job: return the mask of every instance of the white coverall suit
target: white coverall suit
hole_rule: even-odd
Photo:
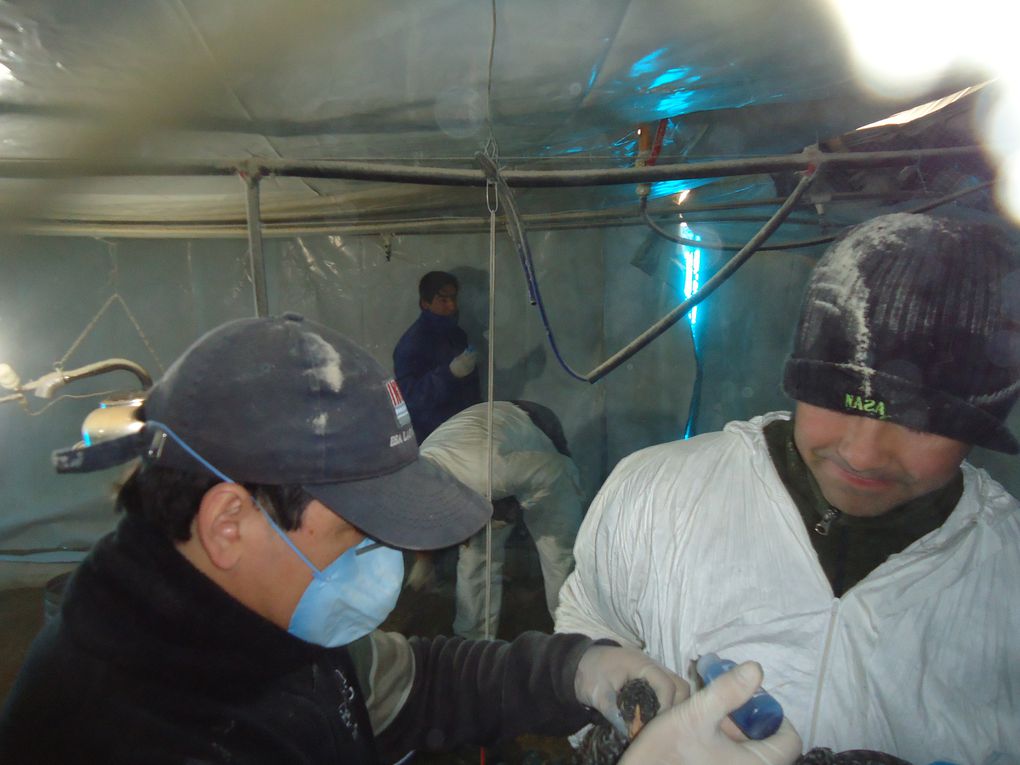
[[[559,453],[551,441],[523,410],[504,400],[493,403],[492,500],[514,496],[522,509],[522,518],[536,546],[543,576],[547,606],[551,616],[557,607],[559,590],[573,567],[572,547],[583,515],[582,495],[577,467],[569,457]],[[421,456],[447,471],[478,493],[486,495],[488,468],[487,403],[482,403],[463,410],[439,426],[420,446]],[[478,640],[485,635],[485,529],[460,546],[457,570],[455,634]],[[502,596],[502,571],[505,558],[505,544],[513,528],[510,524],[493,522],[489,637],[494,636],[497,630]]]
[[[944,759],[964,765],[1020,763],[1020,504],[982,470],[963,463],[964,493],[946,522],[882,564],[836,599],[809,540],[806,525],[773,466],[761,427],[786,413],[775,413],[746,422],[730,422],[723,431],[640,450],[620,463],[592,502],[575,546],[576,568],[562,591],[555,629],[615,639],[638,648],[688,678],[691,661],[710,651],[733,661],[758,660],[765,669],[765,687],[779,700],[807,749],[822,746],[835,750],[870,749],[894,754],[918,765]]]

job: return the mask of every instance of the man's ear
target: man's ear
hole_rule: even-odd
[[[241,485],[229,483],[219,483],[207,491],[201,501],[194,521],[193,532],[212,565],[221,570],[231,570],[241,558],[243,523],[254,509],[254,504],[248,492]]]

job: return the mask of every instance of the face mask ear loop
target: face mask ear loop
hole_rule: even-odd
[[[217,477],[226,482],[233,484],[237,483],[206,460],[187,444],[164,423],[148,419],[147,423],[161,430],[174,440],[182,449]],[[256,497],[252,496],[253,502],[277,534],[313,572],[316,579],[320,578],[322,573],[297,547],[289,537],[278,525],[268,513]]]

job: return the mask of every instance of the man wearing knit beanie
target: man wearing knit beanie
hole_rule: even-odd
[[[785,368],[784,391],[798,403],[794,428],[796,446],[828,503],[850,516],[874,516],[952,483],[971,444],[1015,454],[1020,446],[1003,423],[1020,391],[1015,347],[1020,334],[1020,311],[1010,304],[1009,277],[1015,266],[1003,237],[993,228],[963,225],[923,215],[899,214],[883,216],[852,230],[832,246],[814,270],[803,305],[793,352]]]
[[[917,214],[891,214],[872,219],[845,232],[818,261],[807,288],[792,351],[784,369],[783,389],[796,403],[794,413],[774,412],[695,438],[645,449],[619,463],[590,508],[575,545],[576,569],[561,593],[555,628],[636,643],[666,665],[682,672],[700,655],[712,652],[736,661],[756,659],[806,747],[885,751],[919,765],[941,760],[977,765],[1020,762],[1020,613],[1014,589],[1020,578],[1020,504],[986,473],[964,460],[974,445],[1015,455],[1020,446],[1005,422],[1020,392],[1020,262],[1005,232],[995,227]]]

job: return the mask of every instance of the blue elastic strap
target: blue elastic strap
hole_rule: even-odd
[[[148,420],[147,424],[154,426],[169,436],[187,453],[216,476],[227,483],[238,484],[238,483],[211,464],[186,443],[166,425],[158,421]],[[320,578],[322,572],[300,550],[277,524],[263,507],[256,497],[252,496],[253,501],[277,534],[314,573],[316,579]]]

